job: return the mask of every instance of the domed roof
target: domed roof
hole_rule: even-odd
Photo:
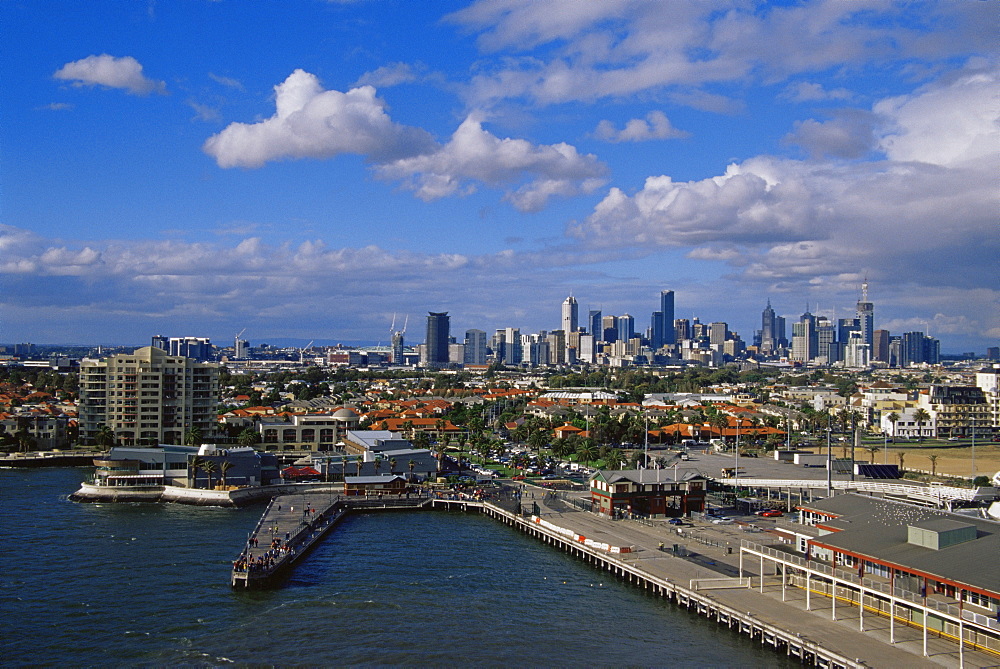
[[[333,416],[339,418],[352,418],[357,416],[356,412],[348,408],[342,408],[334,412]]]

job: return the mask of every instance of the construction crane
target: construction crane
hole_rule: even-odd
[[[304,352],[309,349],[310,349],[313,344],[315,340],[311,340],[306,346],[300,349],[299,363],[303,365],[304,359]]]

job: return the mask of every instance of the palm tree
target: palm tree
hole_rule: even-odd
[[[189,446],[196,446],[200,444],[202,440],[202,434],[201,429],[197,426],[192,426],[185,434],[184,439],[184,443]]]
[[[411,459],[411,460],[408,461],[409,477],[412,481],[413,477],[413,472],[416,465],[415,461]]]
[[[217,466],[215,462],[210,460],[204,460],[201,465],[201,469],[205,472],[208,478],[208,489],[213,489],[212,475],[216,470]]]
[[[116,437],[112,428],[105,424],[99,426],[95,435],[95,439],[98,446],[105,448],[114,445],[116,441]]]
[[[901,452],[897,453],[897,457],[899,464],[899,468],[901,472],[904,470],[905,452]]]
[[[380,456],[376,456],[374,460],[374,465],[375,475],[378,476],[381,467],[382,459]]]
[[[892,436],[894,440],[896,437],[896,425],[900,418],[899,414],[895,412],[892,412],[886,417],[892,426]]]
[[[880,449],[878,445],[875,444],[871,444],[865,448],[870,454],[870,464],[874,464],[875,456]]]
[[[914,414],[914,420],[917,422],[919,431],[919,438],[922,443],[924,437],[922,428],[924,423],[928,421],[931,417],[925,409],[919,408]]]
[[[936,475],[936,463],[939,456],[936,454],[932,454],[927,456],[931,464],[931,475],[934,476]]]
[[[391,474],[395,474],[395,469],[397,465],[397,461],[396,458],[391,458],[390,461],[390,472]]]
[[[364,460],[363,460],[362,456],[359,455],[356,460],[357,474],[357,476],[361,476],[362,469]]]
[[[250,427],[247,427],[238,434],[237,441],[240,445],[247,447],[252,447],[260,441],[260,433],[256,430]]]
[[[588,439],[584,439],[577,451],[578,458],[584,461],[587,465],[596,458],[596,448],[592,440]]]
[[[222,487],[227,489],[227,473],[234,465],[233,461],[228,460],[224,460],[219,463],[219,469],[222,479]]]
[[[189,486],[193,488],[197,487],[197,471],[201,468],[202,460],[199,456],[196,455],[191,457],[188,463],[189,469],[189,478],[190,476]]]

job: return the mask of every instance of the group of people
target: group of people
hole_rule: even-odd
[[[268,550],[261,554],[254,556],[249,549],[258,545],[257,537],[252,537],[248,542],[247,550],[233,563],[233,571],[249,573],[268,570],[274,567],[277,561],[285,555],[292,555],[296,552],[287,540],[283,541],[278,538],[273,539]]]

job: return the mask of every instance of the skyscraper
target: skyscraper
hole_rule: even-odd
[[[561,319],[561,324],[562,330],[566,333],[578,331],[578,304],[576,300],[573,296],[569,296],[562,302]]]
[[[394,331],[391,336],[391,363],[395,365],[404,365],[404,335],[403,331]]]
[[[768,299],[766,308],[762,311],[760,344],[762,352],[769,355],[778,349],[778,337],[776,333],[776,314],[772,307],[769,299]]]
[[[450,318],[447,312],[429,312],[427,319],[426,344],[426,365],[432,366],[448,365],[449,359]]]
[[[802,316],[799,322],[793,324],[792,351],[792,360],[804,362],[810,361],[816,357],[818,349],[818,338],[816,328],[816,319],[808,310]]]
[[[660,345],[671,345],[676,343],[675,332],[673,326],[675,316],[674,301],[674,291],[670,290],[662,290],[660,294],[660,309],[662,324],[661,330],[662,334],[662,342],[657,343]]]
[[[465,339],[464,364],[469,365],[485,365],[487,357],[487,337],[484,331],[476,329],[471,329],[466,331]]]
[[[619,317],[617,322],[618,330],[618,341],[628,341],[635,335],[634,319],[631,315],[626,313]]]
[[[593,335],[596,341],[600,341],[602,337],[602,310],[590,310],[588,314],[588,332]]]
[[[874,343],[874,330],[873,326],[874,312],[874,308],[873,303],[868,301],[868,284],[866,279],[862,284],[862,296],[857,305],[857,314],[858,326],[865,344],[867,344],[871,347]]]

